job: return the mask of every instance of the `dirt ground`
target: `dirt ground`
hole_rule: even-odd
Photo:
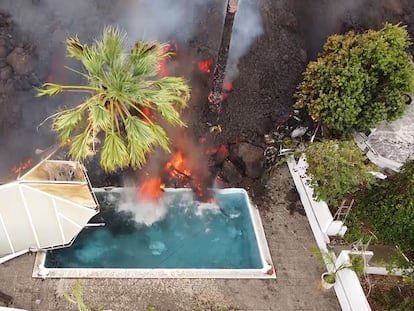
[[[261,212],[262,220],[277,276],[277,280],[199,279],[82,279],[83,293],[86,302],[95,307],[103,307],[108,310],[119,311],[145,311],[150,306],[154,306],[156,311],[189,311],[200,310],[229,311],[233,310],[254,311],[270,310],[287,311],[340,311],[334,291],[324,291],[320,285],[320,276],[323,271],[319,266],[316,259],[311,256],[310,248],[315,242],[306,217],[295,212],[291,213],[289,209],[290,202],[286,199],[286,191],[293,189],[293,182],[288,172],[288,166],[284,166],[269,179],[266,187],[267,195],[266,204],[269,210]],[[15,301],[13,306],[33,311],[65,311],[76,310],[75,306],[64,299],[63,294],[71,290],[77,280],[71,279],[35,279],[31,277],[34,264],[34,255],[24,255],[0,266],[0,290],[14,297]]]

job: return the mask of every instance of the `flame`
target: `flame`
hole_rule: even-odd
[[[27,169],[32,166],[33,160],[29,159],[25,161],[20,163],[19,166],[16,166],[12,167],[11,171],[15,174],[21,174],[19,173]]]
[[[202,73],[210,74],[211,72],[211,67],[213,63],[213,61],[210,57],[210,59],[199,61],[197,64],[198,70]]]
[[[171,180],[178,184],[182,187],[187,187],[191,188],[196,195],[199,200],[206,202],[211,199],[208,194],[200,176],[199,177],[196,171],[194,174],[190,163],[183,152],[179,151],[172,155],[171,160],[165,165],[164,169],[168,174]]]
[[[185,161],[185,159],[184,154],[180,151],[176,152],[172,156],[171,160],[165,165],[165,169],[169,172],[170,176],[176,176],[183,175],[183,177],[187,177],[191,176],[191,171]]]
[[[166,58],[162,59],[160,63],[159,64],[159,69],[158,76],[160,77],[164,77],[168,75],[169,74],[167,66],[169,59],[167,56]],[[162,54],[170,53],[171,52],[177,54],[178,50],[178,46],[177,43],[173,42],[169,42],[171,43],[168,43],[162,52]]]
[[[161,178],[157,177],[147,177],[147,178],[140,186],[138,190],[138,198],[139,200],[148,201],[158,201],[160,198],[165,187],[165,185],[161,183]]]

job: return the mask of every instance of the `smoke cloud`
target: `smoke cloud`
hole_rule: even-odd
[[[166,41],[172,39],[180,41],[184,41],[190,39],[194,31],[201,16],[206,15],[207,8],[214,0],[209,0],[130,0],[122,2],[122,6],[115,10],[117,15],[117,22],[126,29],[129,35],[133,39],[155,40]]]
[[[238,68],[237,68],[240,58],[247,54],[256,39],[263,34],[263,30],[262,19],[258,0],[239,0],[238,8],[233,25],[233,30],[229,50],[229,56],[226,67],[226,74],[231,79],[235,78],[238,74]]]
[[[327,2],[321,0],[319,4],[314,1],[295,0],[294,6],[299,27],[304,38],[311,59],[315,58],[322,47],[328,36],[341,30],[341,24],[349,14],[358,10],[368,1],[366,0],[349,0],[345,1],[339,0]]]

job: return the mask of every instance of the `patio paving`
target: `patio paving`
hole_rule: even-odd
[[[102,307],[108,310],[119,311],[145,310],[152,305],[157,310],[252,310],[315,311],[331,311],[340,310],[334,291],[324,291],[320,286],[320,275],[324,270],[318,266],[316,259],[311,256],[309,249],[315,242],[306,217],[296,213],[290,214],[285,196],[288,190],[294,187],[287,167],[283,166],[276,171],[267,184],[267,194],[261,210],[262,219],[277,275],[277,280],[198,279],[81,279],[85,301],[95,307]],[[27,254],[0,265],[0,290],[14,297],[13,307],[36,311],[55,311],[76,310],[76,306],[65,300],[62,295],[70,290],[77,281],[73,279],[32,279],[32,273],[35,256]]]

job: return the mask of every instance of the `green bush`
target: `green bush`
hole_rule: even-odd
[[[295,106],[297,108],[305,108],[312,117],[321,121],[325,126],[342,134],[349,134],[352,130],[367,131],[383,120],[393,120],[402,115],[406,108],[407,92],[414,92],[414,75],[411,57],[406,51],[411,44],[410,38],[404,26],[387,24],[384,28],[378,31],[371,30],[361,34],[350,32],[343,35],[333,35],[329,37],[316,61],[310,62],[304,74],[303,82],[299,85],[295,96],[297,100]]]
[[[401,290],[401,286],[395,286],[384,292],[373,292],[372,298],[376,303],[381,305],[385,310],[394,311],[410,311],[414,310],[414,301],[410,295],[410,294],[405,292],[405,290]]]
[[[376,185],[367,191],[359,195],[356,201],[355,212],[358,219],[366,223],[380,240],[387,244],[398,245],[404,253],[410,256],[414,256],[414,159],[404,165],[400,172]]]
[[[309,166],[307,172],[312,180],[311,184],[314,190],[314,193],[317,199],[325,201],[329,206],[336,206],[339,200],[343,199],[346,195],[354,193],[362,187],[367,187],[374,181],[374,177],[369,173],[369,168],[364,164],[365,158],[359,149],[353,141],[324,140],[321,142],[316,142],[308,146],[305,152],[307,161]]]

